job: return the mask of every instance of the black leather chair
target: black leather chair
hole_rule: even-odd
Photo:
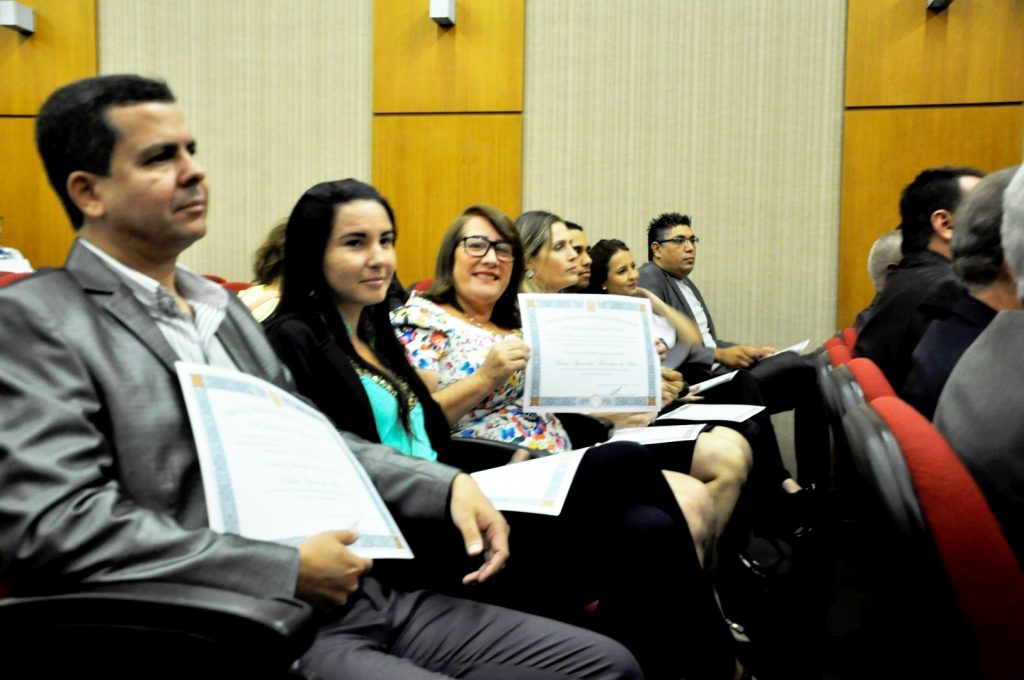
[[[290,670],[295,660],[311,646],[317,627],[311,606],[296,599],[267,599],[187,584],[154,582],[131,582],[83,587],[74,591],[33,596],[10,596],[0,599],[0,636],[4,651],[0,667],[4,677],[98,677],[105,678],[212,677],[215,672],[225,677],[301,677]]]

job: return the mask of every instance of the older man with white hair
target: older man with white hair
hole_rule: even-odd
[[[1020,563],[1024,565],[1024,416],[1024,364],[1015,350],[1024,345],[1024,309],[1002,310],[964,354],[954,369],[942,393],[936,410],[935,423],[973,475],[991,507]],[[1017,172],[1004,194],[1001,236],[1005,261],[1016,278],[1017,297],[1024,301],[1024,166]]]

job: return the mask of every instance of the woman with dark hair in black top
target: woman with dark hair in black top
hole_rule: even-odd
[[[699,562],[684,517],[667,483],[642,446],[611,443],[586,452],[560,516],[505,513],[513,528],[512,559],[504,574],[466,592],[452,575],[462,573],[446,564],[435,564],[433,586],[588,625],[625,643],[637,657],[648,678],[692,677],[731,678],[741,672],[734,655],[733,642],[715,602],[710,583]],[[384,295],[394,270],[395,221],[389,204],[371,186],[352,180],[317,184],[302,196],[289,218],[281,304],[267,324],[268,338],[294,376],[298,388],[340,428],[395,447],[397,453],[445,460],[451,445],[446,419],[406,359],[405,351],[392,332]],[[419,561],[443,554],[404,525]],[[595,614],[581,619],[585,603],[598,601]],[[378,560],[374,568],[402,570],[401,566]]]

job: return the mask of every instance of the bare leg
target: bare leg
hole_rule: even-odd
[[[697,479],[705,483],[714,503],[716,524],[713,531],[716,536],[721,535],[730,518],[738,500],[739,495],[752,467],[752,455],[749,443],[736,431],[722,427],[716,427],[708,432],[703,433],[698,437],[694,451],[690,474]]]
[[[705,484],[691,476],[682,473],[663,470],[662,473],[667,481],[686,520],[700,563],[705,565],[705,557],[713,549],[717,536],[715,529],[717,524],[715,516],[715,504]]]

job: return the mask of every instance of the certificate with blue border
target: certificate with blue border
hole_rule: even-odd
[[[586,449],[582,449],[544,457],[515,464],[502,466],[472,473],[481,490],[498,510],[513,511],[558,516],[561,512],[578,468]]]
[[[647,299],[627,296],[578,294],[519,294],[519,302],[525,340],[531,349],[526,371],[523,409],[534,412],[657,412],[661,406],[661,372],[652,328],[650,303]]]
[[[412,558],[409,546],[367,474],[328,419],[305,402],[261,379],[236,371],[178,361],[176,367],[196,443],[211,529],[254,539],[293,545],[311,535],[324,531],[355,530],[359,539],[349,547],[358,555],[371,558]]]

